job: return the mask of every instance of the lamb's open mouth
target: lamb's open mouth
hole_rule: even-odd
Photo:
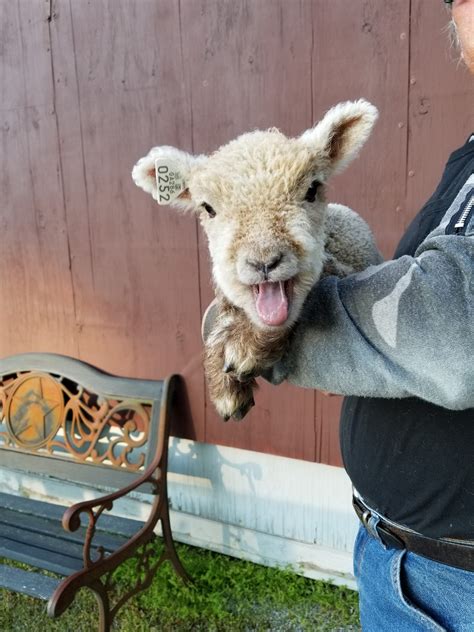
[[[289,279],[284,281],[270,282],[266,282],[252,286],[255,302],[256,311],[265,325],[276,326],[283,325],[288,318],[294,279]]]

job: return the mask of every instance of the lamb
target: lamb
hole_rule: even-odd
[[[369,227],[361,217],[345,206],[326,203],[325,185],[332,174],[340,171],[354,159],[367,139],[378,116],[377,108],[363,99],[357,101],[341,103],[330,109],[319,123],[295,138],[289,138],[276,129],[245,133],[208,156],[194,156],[169,146],[155,147],[134,166],[132,176],[136,184],[152,195],[158,203],[197,213],[208,239],[217,304],[214,324],[205,344],[205,370],[210,396],[218,412],[225,419],[242,419],[254,403],[255,376],[272,366],[283,354],[308,292],[318,279],[328,274],[345,276],[380,262],[381,258]]]

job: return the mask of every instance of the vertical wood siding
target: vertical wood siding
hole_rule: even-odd
[[[195,219],[158,208],[151,198],[136,189],[130,177],[131,166],[155,144],[172,144],[197,153],[210,151],[246,130],[276,126],[288,134],[299,134],[339,100],[366,97],[380,108],[380,122],[358,161],[332,183],[329,199],[350,204],[372,224],[384,254],[389,257],[405,227],[435,186],[448,152],[462,143],[472,129],[472,81],[450,52],[443,28],[449,19],[441,1],[402,0],[207,0],[0,0],[0,197],[1,263],[0,356],[27,351],[50,351],[74,355],[114,373],[154,378],[175,371],[186,376],[188,413],[175,433],[189,438],[331,464],[340,464],[337,422],[341,401],[286,385],[276,388],[262,383],[256,407],[243,423],[221,423],[207,400],[201,363],[200,316],[212,296],[206,245]]]

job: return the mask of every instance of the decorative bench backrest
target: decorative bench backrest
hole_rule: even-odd
[[[169,380],[161,381],[139,380],[110,376],[78,360],[52,354],[24,354],[0,360],[0,464],[19,470],[33,472],[106,487],[121,487],[141,475],[166,448],[164,440],[167,434],[168,390]]]

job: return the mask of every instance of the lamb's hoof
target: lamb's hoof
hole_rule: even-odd
[[[255,403],[253,395],[254,390],[257,386],[255,379],[242,383],[232,378],[230,378],[225,385],[225,388],[221,390],[222,395],[217,397],[213,396],[212,400],[217,412],[224,421],[228,421],[231,417],[237,420],[242,420]]]
[[[234,420],[241,421],[255,404],[254,398],[252,396],[251,400],[250,400],[241,406],[234,412],[232,416]]]

